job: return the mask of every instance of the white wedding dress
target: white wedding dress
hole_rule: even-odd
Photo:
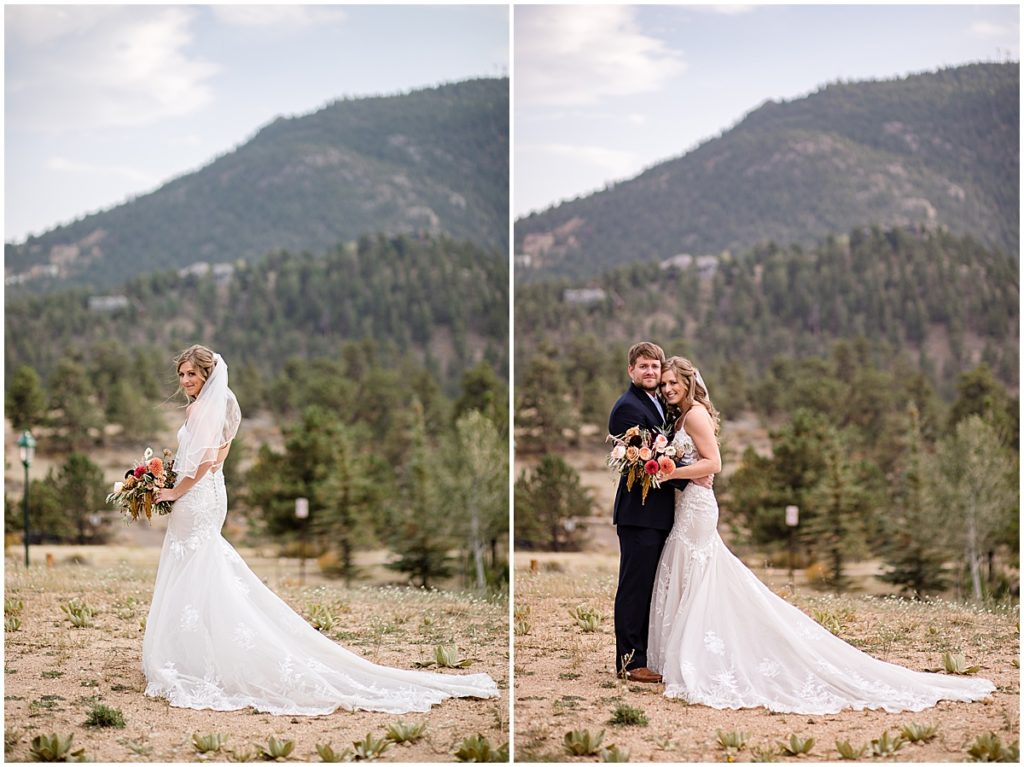
[[[317,631],[260,581],[220,532],[226,515],[227,499],[222,471],[210,472],[174,504],[163,545],[143,644],[142,665],[148,683],[144,694],[167,698],[172,706],[226,711],[247,708],[278,715],[325,715],[339,708],[398,713],[424,711],[448,697],[498,697],[497,684],[486,674],[457,675],[398,669],[374,664],[350,652]]]
[[[767,588],[724,544],[717,531],[718,507],[713,491],[691,483],[676,493],[675,519],[659,562],[652,601],[648,645],[648,666],[663,675],[666,696],[721,709],[764,707],[772,711],[806,714],[832,714],[844,709],[883,709],[889,712],[920,711],[943,699],[970,701],[986,698],[995,688],[991,681],[915,671],[873,658],[848,644]],[[700,458],[692,440],[682,428],[673,439],[687,466]]]

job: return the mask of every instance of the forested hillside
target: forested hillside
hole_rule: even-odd
[[[515,222],[515,250],[520,256],[516,282],[558,276],[587,279],[624,263],[660,260],[684,253],[696,255],[742,252],[769,241],[809,246],[821,238],[860,226],[926,226],[969,235],[1015,261],[1019,242],[1019,67],[1018,63],[970,65],[892,80],[830,84],[809,96],[784,103],[769,102],[752,111],[739,124],[683,156],[656,165],[635,178]]]
[[[90,215],[22,243],[5,245],[5,273],[10,290],[40,290],[75,284],[106,289],[140,273],[180,268],[199,261],[216,263],[258,259],[272,250],[320,252],[370,232],[443,234],[504,252],[508,242],[508,79],[479,79],[393,96],[336,101],[310,115],[278,118],[245,143],[201,169],[178,178],[149,193],[110,210]]]

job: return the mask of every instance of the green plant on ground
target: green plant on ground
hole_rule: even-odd
[[[20,630],[22,623],[21,618],[17,615],[5,615],[4,622],[4,626],[5,632],[15,632]]]
[[[59,678],[63,676],[63,672],[56,670],[46,670],[41,673],[41,678],[52,679]]]
[[[23,729],[15,727],[5,729],[5,754],[12,749],[18,744],[25,733]]]
[[[508,742],[496,749],[493,748],[487,738],[478,734],[463,739],[454,753],[456,760],[462,762],[508,762]]]
[[[308,606],[309,618],[310,624],[319,631],[323,633],[329,632],[334,626],[336,621],[336,617],[330,607],[321,603],[313,603]]]
[[[740,731],[729,731],[717,730],[717,742],[725,751],[737,751],[745,745],[749,735]]]
[[[672,739],[671,733],[664,734],[666,735],[656,737],[655,742],[656,747],[660,750],[667,751],[672,751],[678,749],[678,742]]]
[[[977,736],[974,742],[967,751],[970,761],[979,762],[1008,762],[1019,763],[1020,759],[1019,750],[1019,741],[1015,741],[1007,746],[1003,745],[999,737],[994,732]]]
[[[628,749],[621,748],[617,745],[611,745],[606,748],[601,749],[599,754],[601,762],[610,763],[617,762],[621,763],[628,762],[630,757],[630,753]]]
[[[40,735],[32,739],[30,749],[30,754],[32,761],[53,762],[65,761],[70,762],[85,761],[85,748],[80,748],[74,751],[71,750],[73,743],[74,734],[65,736],[54,733],[48,736]]]
[[[526,620],[518,617],[514,622],[514,632],[516,636],[527,636],[532,628],[530,623]]]
[[[259,758],[265,761],[286,761],[288,757],[292,752],[296,743],[292,740],[279,739],[272,735],[269,739],[266,747],[257,744],[256,747]]]
[[[376,738],[368,733],[361,741],[353,741],[354,753],[356,760],[373,760],[383,755],[392,742],[386,738]]]
[[[346,749],[342,752],[335,752],[330,744],[316,744],[316,750],[322,762],[346,762],[354,760],[354,755],[351,749]]]
[[[959,675],[968,675],[977,673],[980,670],[980,666],[969,666],[963,653],[955,653],[945,652],[942,657],[943,667],[947,673]]]
[[[788,756],[798,756],[810,753],[815,741],[813,737],[805,738],[801,738],[792,733],[788,742],[782,742],[779,744],[783,753]]]
[[[893,754],[900,749],[904,745],[905,741],[902,736],[898,735],[894,737],[890,737],[890,733],[887,729],[880,737],[870,741],[869,748],[871,756],[888,756]]]
[[[913,743],[927,743],[936,737],[938,728],[936,724],[929,724],[913,723],[902,726],[900,734],[904,739]]]
[[[197,733],[193,733],[191,741],[197,752],[201,754],[210,753],[220,751],[227,741],[227,737],[218,733],[210,733],[203,735]]]
[[[828,609],[812,609],[812,618],[817,622],[833,634],[838,635],[845,627],[845,615]]]
[[[422,737],[426,726],[426,722],[422,722],[418,724],[412,724],[406,723],[401,720],[388,726],[385,738],[396,743],[415,743]]]
[[[565,733],[563,747],[568,754],[575,756],[588,756],[597,754],[601,745],[604,734],[604,730],[599,731],[596,735],[589,730],[585,729],[573,730]]]
[[[146,757],[152,754],[152,747],[142,739],[138,740],[124,739],[118,741],[133,753],[139,756]]]
[[[91,621],[96,611],[90,605],[76,598],[61,606],[62,611],[66,614],[73,627],[78,628],[89,627],[93,625]]]
[[[764,746],[756,746],[751,749],[751,762],[776,762],[780,753],[779,749],[774,744],[769,744]]]
[[[625,704],[619,704],[612,712],[612,717],[609,723],[613,725],[632,726],[646,726],[648,723],[648,719],[645,713],[641,709]]]
[[[598,630],[603,620],[603,616],[599,611],[584,604],[581,604],[570,610],[569,614],[573,619],[577,626],[585,633],[591,633]]]
[[[11,598],[5,598],[4,603],[4,615],[20,615],[24,607],[24,603],[21,599]]]
[[[238,748],[231,749],[227,748],[223,750],[227,753],[229,762],[251,762],[255,760],[260,752],[258,746],[254,749],[248,749],[242,750]]]
[[[88,714],[85,726],[100,728],[125,728],[125,723],[122,712],[118,709],[101,704],[97,704],[92,707]]]
[[[836,740],[835,746],[842,760],[853,760],[860,761],[868,751],[868,744],[863,745],[858,749],[853,748],[848,741],[840,741]]]

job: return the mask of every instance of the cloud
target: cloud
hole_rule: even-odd
[[[217,19],[228,25],[244,27],[302,27],[338,23],[345,20],[346,14],[340,8],[327,6],[278,5],[216,5],[211,9]]]
[[[46,162],[46,168],[54,171],[70,173],[79,173],[93,175],[103,175],[120,177],[143,183],[150,183],[154,181],[148,173],[126,166],[106,165],[78,162],[58,156],[50,156]]]
[[[715,4],[709,5],[693,6],[692,10],[695,10],[731,16],[746,14],[755,10],[757,6],[751,5],[724,5]]]
[[[6,118],[13,127],[52,131],[145,125],[198,110],[213,100],[209,80],[218,70],[217,66],[188,53],[196,11],[190,7],[122,6],[10,6],[5,10],[7,107]]]
[[[976,21],[970,27],[970,32],[973,36],[984,39],[1017,38],[1018,34],[1018,25],[1001,25],[986,21]]]
[[[635,8],[614,6],[518,6],[515,18],[515,76],[516,98],[525,104],[552,104],[575,105],[595,103],[605,98],[657,91],[687,69],[681,53],[641,30],[635,18]]]

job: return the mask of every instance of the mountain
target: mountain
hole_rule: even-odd
[[[474,242],[484,248],[506,251],[508,241],[508,79],[476,79],[392,96],[335,101],[313,114],[274,120],[247,142],[195,172],[176,178],[153,192],[4,249],[7,285],[23,285],[29,289],[47,289],[71,283],[105,289],[143,272],[181,268],[200,261],[217,263],[256,259],[276,250],[322,252],[367,233],[426,232]]]
[[[765,242],[811,244],[826,236],[862,226],[922,225],[968,235],[1016,260],[1019,242],[1019,63],[969,65],[892,80],[830,84],[810,96],[784,103],[768,102],[750,113],[734,127],[683,156],[656,165],[635,178],[515,222],[516,281],[555,276],[587,278],[624,263],[667,259],[680,254],[717,254],[725,250],[740,252]]]
[[[207,343],[260,379],[269,379],[290,359],[336,358],[350,341],[368,341],[383,361],[397,353],[424,364],[442,385],[452,390],[464,370],[484,360],[503,378],[508,378],[508,259],[505,251],[485,251],[472,243],[436,236],[366,236],[319,256],[281,251],[233,268],[154,273],[130,279],[116,296],[94,296],[86,287],[8,297],[5,308],[5,362],[9,376],[20,365],[32,366],[45,382],[64,356],[110,360],[135,353],[153,356],[165,367],[175,352],[194,343]]]

